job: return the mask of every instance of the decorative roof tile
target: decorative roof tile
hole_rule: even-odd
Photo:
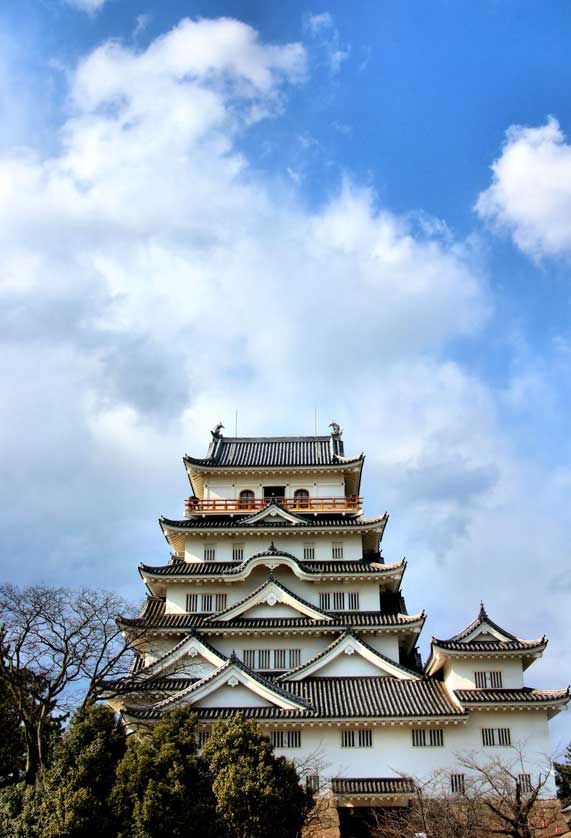
[[[400,777],[396,778],[380,778],[333,778],[331,781],[331,789],[334,794],[366,796],[384,794],[388,795],[403,794],[411,794],[415,792],[415,787],[413,779]]]
[[[351,677],[311,678],[301,681],[282,683],[281,687],[291,698],[308,703],[307,710],[294,711],[281,709],[277,707],[261,707],[197,708],[199,719],[206,720],[229,717],[239,712],[254,718],[274,718],[349,719],[353,718],[406,719],[453,717],[462,718],[467,716],[467,711],[461,708],[451,699],[442,683],[434,680],[404,680],[382,677]],[[125,714],[136,718],[159,719],[161,710],[155,707],[143,708],[125,707]],[[169,705],[177,699],[174,694]]]
[[[253,560],[266,557],[270,558],[284,556],[294,561],[302,571],[309,574],[322,575],[376,574],[380,575],[394,572],[404,568],[406,564],[405,560],[390,564],[369,561],[365,559],[351,560],[302,561],[291,554],[281,551],[272,552],[268,550],[253,555],[241,562],[232,561],[228,562],[205,561],[197,562],[188,562],[181,559],[175,558],[167,565],[151,566],[140,563],[139,568],[141,575],[151,576],[172,577],[221,576],[225,577],[240,575],[243,571]]]
[[[170,519],[163,516],[159,520],[161,527],[169,529],[184,530],[259,530],[285,529],[293,532],[297,529],[305,530],[318,529],[362,529],[375,527],[384,528],[388,520],[387,514],[370,518],[361,517],[353,518],[342,515],[311,515],[296,513],[296,517],[300,519],[300,523],[291,523],[282,521],[272,521],[265,519],[251,524],[245,523],[242,519],[230,518],[226,516],[205,515],[198,517],[179,519]]]
[[[455,694],[459,701],[465,704],[510,704],[514,703],[521,704],[540,704],[552,702],[568,701],[570,697],[569,688],[561,690],[541,690],[524,687],[517,689],[506,689],[502,688],[492,689],[477,689],[455,690]]]
[[[190,466],[213,468],[294,467],[329,466],[357,462],[364,459],[363,455],[351,458],[343,456],[342,441],[338,445],[338,452],[334,453],[331,436],[287,437],[228,437],[220,436],[215,439],[208,458],[195,458],[185,455],[184,460]]]

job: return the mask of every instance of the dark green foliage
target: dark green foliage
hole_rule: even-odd
[[[204,761],[198,756],[195,738],[196,718],[188,709],[178,708],[165,714],[148,735],[138,735],[130,738],[125,756],[118,767],[113,799],[114,808],[121,824],[119,838],[220,838],[225,832],[218,827],[211,780]]]
[[[571,803],[571,742],[567,747],[564,756],[564,763],[554,763],[555,777],[558,796],[565,806]]]
[[[0,799],[0,825],[3,819],[4,834],[20,838],[116,838],[117,825],[109,803],[109,798],[114,782],[116,765],[125,752],[125,738],[123,726],[110,710],[102,706],[86,706],[75,713],[65,734],[56,747],[52,765],[39,773],[34,785],[20,785],[5,791]]]
[[[302,788],[294,764],[283,757],[276,757],[269,739],[260,732],[255,722],[238,715],[229,721],[216,724],[202,754],[208,763],[213,777],[213,787],[217,802],[217,810],[229,828],[232,838],[296,838],[300,835],[303,824],[313,805],[313,798],[310,792]]]
[[[4,684],[0,678],[0,787],[15,783],[20,779],[25,763],[25,752],[23,732],[20,722],[20,716]]]

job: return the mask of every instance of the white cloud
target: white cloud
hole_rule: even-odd
[[[334,75],[338,73],[343,62],[349,57],[351,49],[349,45],[342,45],[340,39],[340,35],[332,15],[328,12],[311,15],[305,20],[305,27],[310,35],[321,47],[325,53],[330,72]]]
[[[513,126],[508,130],[504,147],[500,156],[492,165],[493,177],[490,187],[479,195],[476,208],[480,216],[511,235],[516,245],[525,253],[535,258],[571,255],[571,145],[567,141],[556,119],[550,117],[544,126],[536,127]]]
[[[68,5],[85,12],[92,14],[100,10],[108,0],[64,0]]]

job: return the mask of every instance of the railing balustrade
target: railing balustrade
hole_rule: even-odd
[[[276,498],[272,497],[260,498],[224,498],[208,499],[190,498],[185,501],[185,510],[187,515],[210,513],[256,512],[264,508],[273,501],[286,510],[294,512],[353,512],[360,511],[363,499],[359,496],[345,496],[343,497],[322,497]]]

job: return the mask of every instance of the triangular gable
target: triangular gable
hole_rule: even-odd
[[[222,622],[241,617],[249,611],[263,605],[272,608],[278,604],[286,605],[298,615],[321,621],[332,620],[332,616],[294,594],[270,576],[267,581],[260,586],[249,595],[239,602],[216,615],[212,615],[211,622]]]
[[[276,679],[281,682],[305,680],[304,679],[317,674],[326,674],[321,671],[333,662],[345,656],[352,657],[355,653],[376,668],[378,674],[383,674],[390,677],[395,677],[401,680],[419,680],[421,676],[383,655],[351,632],[347,632],[335,640],[324,650],[313,658],[295,669]]]
[[[500,632],[495,625],[490,624],[487,620],[484,620],[470,632],[463,636],[461,642],[471,642],[475,640],[493,640],[503,642],[510,642],[514,639],[512,634]]]
[[[284,521],[293,525],[305,525],[308,523],[304,519],[286,510],[277,503],[272,501],[260,511],[241,520],[240,524],[253,524],[258,523],[267,519],[272,522]]]
[[[166,673],[174,675],[185,669],[184,664],[185,660],[205,661],[215,669],[226,663],[227,656],[219,652],[196,635],[191,635],[184,638],[171,649],[154,662],[137,673],[137,677],[144,679],[157,676],[161,673]]]
[[[291,695],[282,688],[247,667],[233,655],[220,667],[210,675],[185,688],[175,695],[156,704],[153,708],[161,711],[180,704],[193,705],[200,703],[203,707],[206,699],[219,691],[227,692],[239,688],[241,693],[251,693],[252,699],[249,705],[243,702],[224,706],[247,706],[265,704],[276,706],[284,710],[307,710],[308,704],[304,699]],[[222,706],[217,701],[215,706]]]

